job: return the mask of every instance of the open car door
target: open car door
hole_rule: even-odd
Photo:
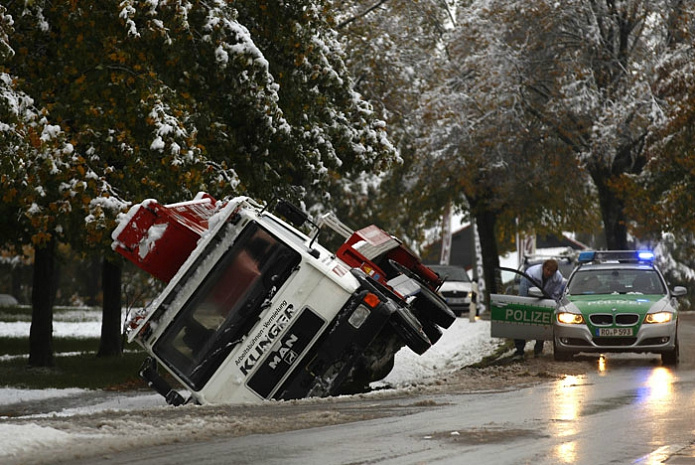
[[[543,293],[540,288],[531,288],[530,294],[535,294],[526,298],[517,295],[495,294],[490,294],[491,320],[491,337],[532,340],[553,340],[553,322],[555,309],[557,305],[556,301]],[[525,276],[533,282],[535,281],[524,273],[518,270],[507,268],[499,268],[505,271],[510,271]]]

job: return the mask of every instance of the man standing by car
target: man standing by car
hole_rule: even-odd
[[[565,284],[563,276],[558,270],[558,262],[553,259],[548,259],[541,264],[535,265],[528,268],[525,272],[533,281],[529,280],[526,276],[522,276],[519,287],[519,296],[527,297],[529,289],[534,286],[540,288],[547,294],[557,301],[561,298]],[[514,339],[515,351],[513,358],[519,360],[524,358],[524,349],[526,344],[526,340],[520,339]],[[536,340],[534,348],[534,357],[542,355],[544,340]]]

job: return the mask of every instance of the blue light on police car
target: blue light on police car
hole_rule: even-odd
[[[637,261],[646,262],[650,262],[654,261],[655,257],[654,253],[649,250],[611,250],[609,251],[602,250],[598,251],[581,251],[577,259],[578,263],[601,262],[632,262]]]

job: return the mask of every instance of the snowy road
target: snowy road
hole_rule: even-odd
[[[151,465],[255,463],[301,465],[310,464],[335,465],[364,463],[390,465],[415,464],[553,464],[658,464],[670,459],[674,463],[695,463],[692,453],[695,412],[695,373],[692,368],[673,370],[661,367],[651,359],[609,357],[606,362],[613,367],[606,371],[543,384],[517,391],[463,395],[420,396],[391,400],[364,400],[345,407],[359,410],[362,414],[372,411],[385,417],[352,423],[265,435],[253,435],[138,450],[103,459],[104,464],[146,464]]]
[[[237,420],[245,414],[232,412],[218,415],[212,409],[202,409],[193,405],[178,409],[167,406],[163,398],[152,391],[118,392],[92,391],[77,389],[22,390],[0,386],[0,460],[1,464],[52,463],[57,455],[69,457],[76,455],[88,454],[90,446],[97,450],[117,450],[124,446],[144,443],[148,445],[175,441],[178,434],[188,435],[193,424],[195,429],[215,433],[233,430],[238,434],[257,429],[257,424],[266,420],[247,419]],[[386,379],[374,387],[415,385],[438,379],[480,359],[495,350],[501,340],[490,338],[489,321],[469,322],[467,318],[460,318],[445,333],[441,340],[424,355],[420,357],[405,348],[397,354],[395,368]],[[56,337],[69,336],[75,337],[98,336],[100,329],[98,312],[77,312],[55,325]],[[0,324],[0,335],[7,337],[28,336],[29,326],[26,322]],[[308,419],[311,424],[326,424],[326,419],[319,421]],[[277,405],[271,404],[271,409],[277,409]],[[333,407],[320,407],[325,410]]]
[[[695,438],[695,314],[681,315],[682,363],[677,369],[662,367],[656,355],[609,355],[604,358],[584,357],[566,366],[590,367],[587,374],[551,379],[524,388],[470,392],[443,384],[439,390],[403,390],[400,394],[388,396],[373,394],[329,399],[222,408],[130,406],[120,411],[104,411],[89,415],[69,413],[64,417],[26,418],[20,423],[48,429],[61,437],[55,438],[54,451],[71,452],[61,463],[82,464],[243,464],[252,463],[302,465],[317,463],[331,465],[363,463],[394,464],[592,464],[694,464],[693,449]],[[447,370],[456,366],[455,341],[468,340],[487,325],[484,321],[468,325],[463,319],[452,333],[448,355],[432,353],[433,359],[418,359],[423,365],[419,370],[412,361],[402,361],[411,371],[395,369],[394,376],[413,382],[430,368],[445,379]],[[529,369],[539,360],[531,359],[516,368]],[[549,353],[541,363],[556,366]],[[492,342],[483,337],[476,345]],[[9,463],[56,463],[43,461]]]

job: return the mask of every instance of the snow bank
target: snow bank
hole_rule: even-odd
[[[140,417],[145,418],[152,409],[169,408],[161,396],[151,392],[141,394],[125,393],[103,398],[98,398],[93,402],[78,402],[78,407],[61,408],[57,406],[55,411],[40,414],[4,416],[0,413],[0,463],[10,459],[15,460],[32,451],[44,450],[53,446],[61,445],[65,447],[85,439],[85,435],[77,429],[64,431],[35,424],[32,419],[61,417],[68,419],[73,416],[120,410],[134,413],[128,421],[136,421]],[[476,362],[496,349],[501,340],[490,338],[490,321],[479,320],[473,323],[466,317],[457,319],[449,329],[445,330],[441,339],[424,355],[418,356],[406,348],[397,353],[394,368],[387,378],[377,384],[381,387],[401,388],[425,382],[444,375]],[[7,406],[31,401],[44,400],[46,405],[60,406],[59,398],[85,396],[94,392],[78,389],[23,390],[0,387],[0,412],[8,410]],[[98,336],[100,328],[92,321],[70,322],[60,329],[61,333]],[[123,428],[100,428],[100,436],[111,436],[116,439],[138,429],[138,425],[130,424]],[[21,322],[7,323],[0,328],[0,334],[24,331]],[[195,420],[201,422],[214,421],[205,417]],[[205,428],[204,424],[198,426],[201,430]]]
[[[425,382],[479,361],[485,356],[495,351],[501,341],[499,339],[490,337],[490,322],[482,320],[471,322],[466,318],[458,318],[450,328],[444,331],[442,338],[421,357],[406,348],[400,350],[396,355],[394,369],[381,383],[396,387],[400,387]]]
[[[62,444],[72,439],[70,434],[48,427],[44,427],[34,424],[13,425],[0,423],[0,461],[4,455],[5,458],[20,456],[22,452],[27,452],[39,448],[44,448],[59,444]]]

